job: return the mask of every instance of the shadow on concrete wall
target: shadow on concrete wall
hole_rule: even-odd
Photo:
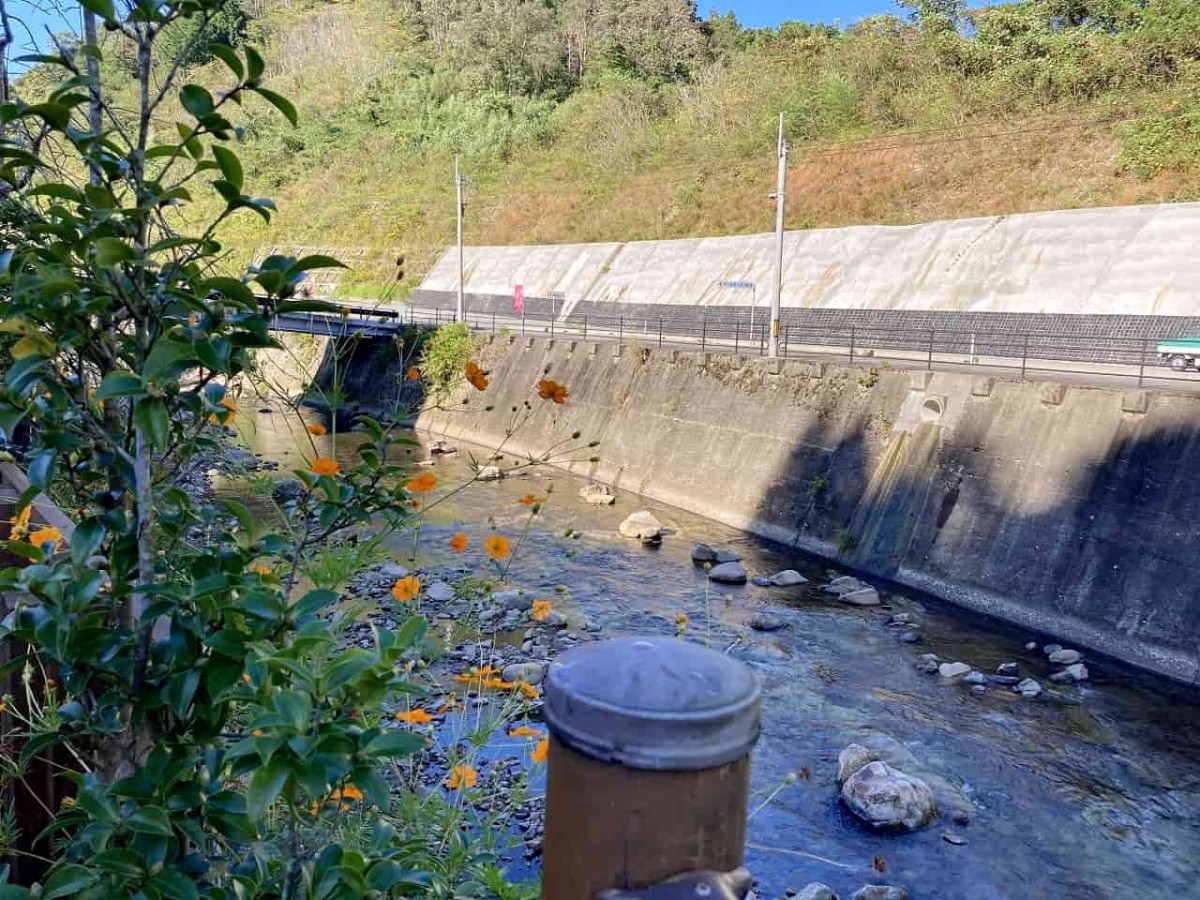
[[[1158,428],[1125,416],[1101,458],[1080,457],[1048,491],[1013,475],[1037,467],[1038,424],[1029,427],[1026,467],[1002,466],[990,436],[997,406],[971,403],[953,428],[923,421],[908,431],[895,431],[869,461],[862,421],[831,446],[829,428],[819,422],[798,438],[787,464],[759,502],[757,517],[795,530],[800,544],[822,542],[844,564],[876,576],[918,586],[979,611],[1063,637],[1186,681],[1197,681],[1200,670],[1200,477],[1200,430],[1181,422]],[[1039,427],[1056,427],[1050,419]]]
[[[319,404],[328,402],[349,417],[362,413],[380,417],[413,419],[425,401],[424,381],[407,378],[409,368],[418,364],[424,342],[431,332],[428,328],[415,326],[403,330],[394,337],[367,337],[359,335],[329,340],[322,360],[313,379],[312,402]]]

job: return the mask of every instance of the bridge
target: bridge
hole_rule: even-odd
[[[1115,334],[1082,334],[1078,331],[1028,331],[996,327],[973,329],[955,327],[899,328],[891,326],[819,325],[785,321],[780,332],[780,356],[786,359],[822,360],[870,367],[974,372],[983,375],[1120,387],[1142,387],[1200,392],[1200,372],[1172,370],[1158,354],[1156,339]],[[523,315],[511,312],[472,311],[468,303],[467,323],[474,331],[493,335],[534,336],[750,356],[766,356],[768,322],[762,310],[715,310],[705,307],[674,308],[634,315]],[[340,303],[338,313],[287,313],[271,319],[272,330],[331,338],[390,337],[413,325],[434,327],[454,321],[453,310],[409,304],[398,307]]]

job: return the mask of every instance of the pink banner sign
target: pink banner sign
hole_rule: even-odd
[[[513,298],[513,308],[514,312],[523,314],[524,306],[524,286],[519,284],[514,287]]]

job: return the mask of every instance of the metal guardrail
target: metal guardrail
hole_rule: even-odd
[[[788,322],[780,328],[780,356],[794,358],[836,358],[853,364],[896,363],[930,369],[950,365],[1019,372],[1022,378],[1031,373],[1064,372],[1085,375],[1135,378],[1140,387],[1147,379],[1196,382],[1197,374],[1173,371],[1157,354],[1158,339],[1086,336],[1036,331],[800,325]],[[472,329],[485,333],[575,337],[586,340],[640,343],[647,347],[725,351],[740,355],[766,356],[769,325],[759,316],[752,322],[727,309],[715,315],[696,315],[693,309],[671,309],[665,315],[608,316],[575,312],[568,318],[468,311],[467,322]],[[406,325],[426,324],[436,326],[454,321],[453,310],[407,306],[399,310],[343,305],[340,318],[326,314],[307,314],[314,334],[341,335],[355,331],[394,331]]]

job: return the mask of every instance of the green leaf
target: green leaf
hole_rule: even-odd
[[[238,191],[242,190],[244,178],[242,166],[236,154],[223,146],[213,146],[212,151],[226,180]]]
[[[10,356],[15,360],[34,355],[53,355],[55,348],[54,342],[46,335],[37,331],[32,331],[26,334],[11,347]]]
[[[47,491],[52,478],[56,454],[54,450],[48,449],[39,452],[31,457],[27,465],[27,477],[31,486],[35,487],[42,491]]]
[[[215,56],[223,61],[240,81],[244,76],[245,70],[241,60],[231,48],[223,44],[213,43],[208,46],[208,50]]]
[[[293,104],[282,96],[265,88],[255,87],[256,92],[284,115],[293,127],[298,126],[298,117],[297,112]]]
[[[95,244],[95,253],[96,263],[102,267],[111,267],[134,258],[135,254],[133,248],[117,238],[108,237],[98,239]]]
[[[255,307],[257,303],[252,291],[247,284],[235,278],[223,276],[219,276],[203,280],[198,287],[202,292],[218,292],[233,301],[248,307]]]
[[[112,0],[80,0],[80,5],[107,21],[116,19],[114,7]]]
[[[256,771],[252,778],[246,795],[247,813],[251,820],[257,820],[261,818],[278,796],[288,779],[290,772],[286,759],[277,756],[273,758],[264,766]]]
[[[199,672],[193,669],[172,676],[164,686],[161,692],[162,698],[180,719],[184,718],[187,710],[191,704],[199,684]]]
[[[316,589],[305,594],[291,609],[294,618],[300,619],[313,614],[338,601],[338,594],[332,590],[322,589]]]
[[[44,885],[40,900],[55,900],[55,898],[66,897],[79,893],[94,884],[98,879],[97,875],[83,866],[72,864],[66,864],[55,867]]]
[[[112,848],[103,851],[91,857],[90,861],[93,866],[113,873],[122,878],[135,879],[141,878],[145,871],[137,854],[128,849]]]
[[[166,449],[169,439],[169,421],[168,414],[164,400],[157,398],[143,398],[137,402],[134,412],[134,420],[136,425],[144,434],[154,449],[161,452]]]
[[[265,64],[260,54],[252,47],[247,45],[243,48],[247,62],[247,69],[248,79],[253,82],[261,78],[265,69]]]
[[[364,755],[381,758],[412,755],[425,747],[424,739],[420,736],[411,732],[403,731],[388,731],[371,740],[362,750]]]
[[[123,372],[110,372],[102,381],[95,393],[95,399],[102,400],[124,397],[137,397],[144,396],[145,389],[141,378],[133,373]]]
[[[139,808],[132,813],[126,821],[127,826],[134,832],[164,837],[169,837],[173,834],[168,814],[162,808],[145,806]]]
[[[153,878],[151,883],[161,888],[163,896],[172,900],[195,900],[200,896],[193,880],[174,868],[166,868]]]
[[[76,189],[66,184],[58,183],[46,183],[26,192],[25,196],[46,196],[70,201],[81,204],[85,202],[83,194]]]
[[[327,268],[348,268],[344,263],[331,256],[315,254],[303,257],[295,262],[288,270],[289,276],[318,269]]]
[[[199,119],[213,112],[214,104],[212,96],[205,88],[195,84],[188,84],[181,89],[179,95],[180,103],[190,114]]]
[[[220,501],[220,505],[229,513],[236,518],[242,531],[249,540],[253,540],[255,528],[252,514],[246,506],[237,500],[227,498]]]
[[[77,524],[72,535],[70,543],[71,556],[73,564],[79,567],[83,566],[89,557],[96,553],[105,535],[105,528],[98,518],[88,518]]]

